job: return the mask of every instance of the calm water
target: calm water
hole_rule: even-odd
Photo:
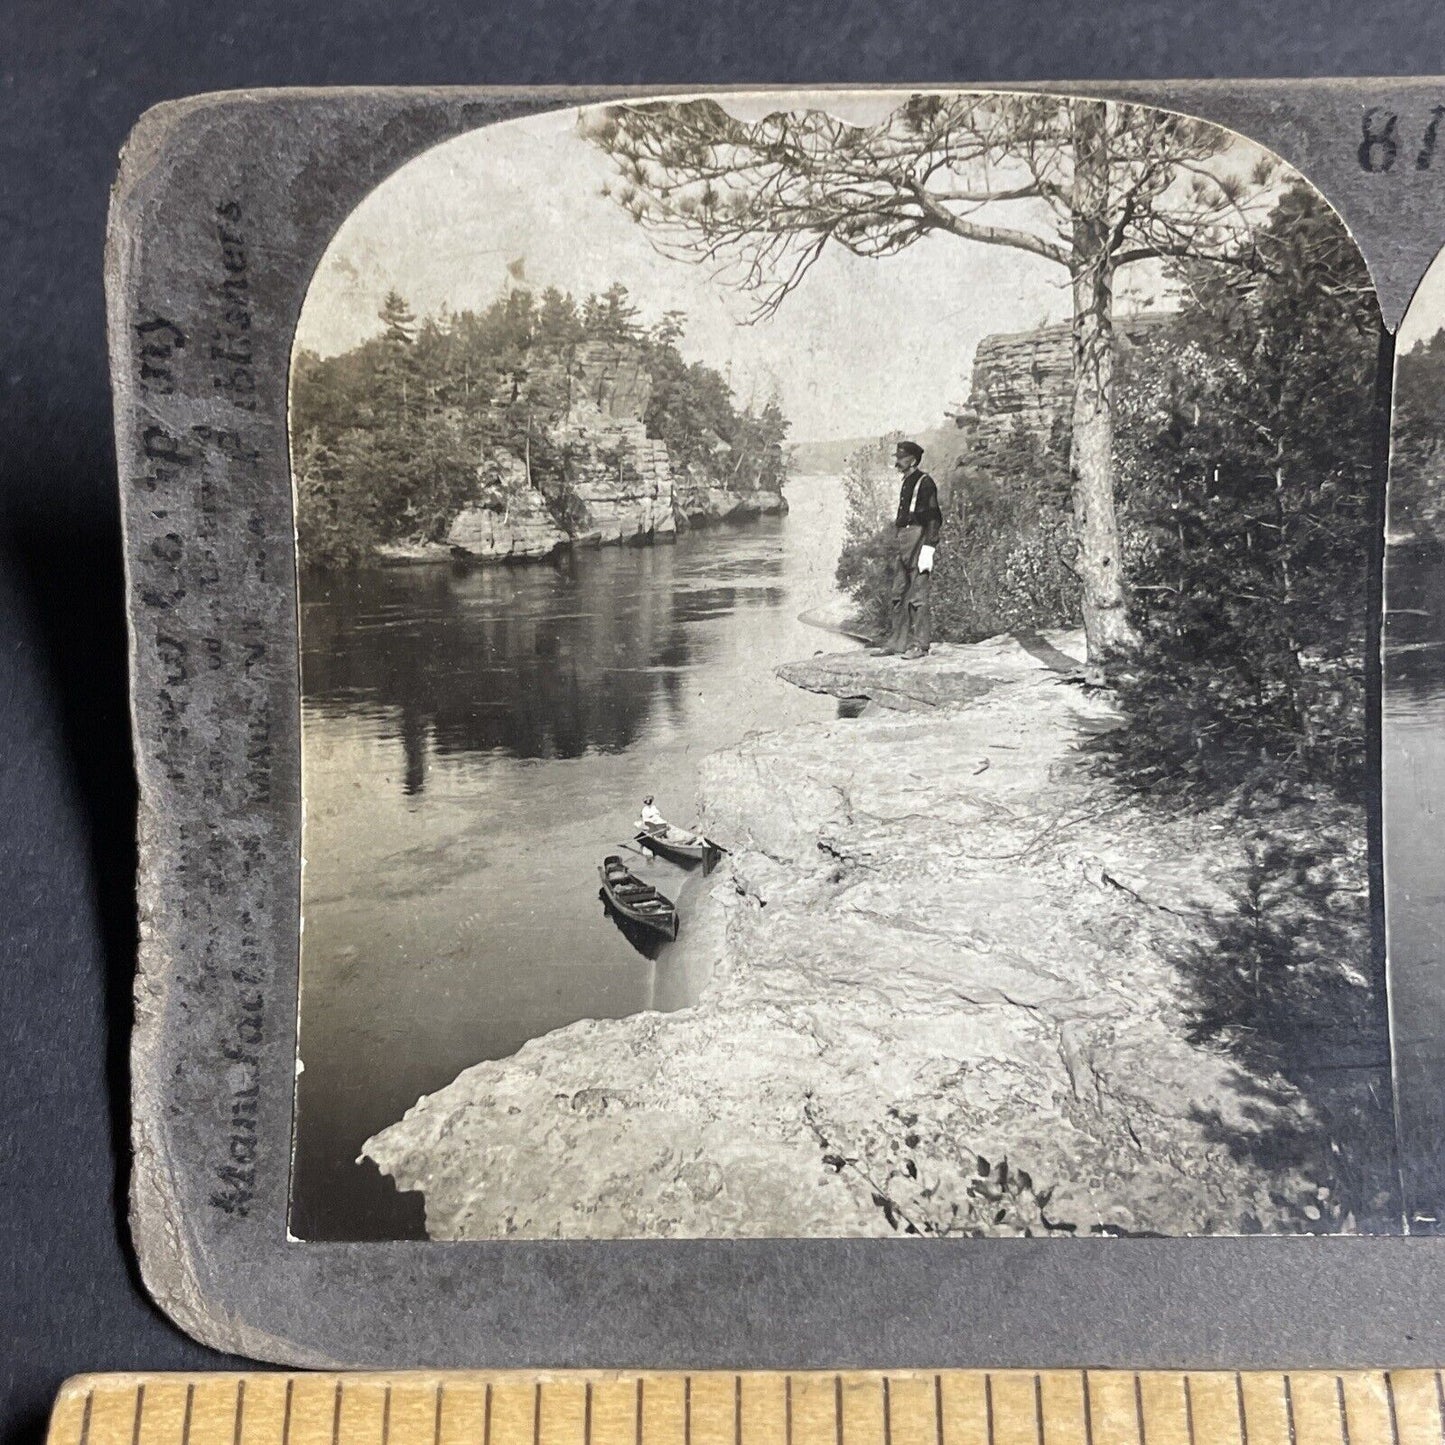
[[[804,478],[789,484],[789,517],[691,533],[675,544],[583,552],[563,562],[457,571],[446,565],[379,569],[340,578],[303,578],[304,875],[300,1059],[292,1233],[310,1239],[422,1237],[421,1196],[401,1194],[371,1165],[354,1163],[363,1140],[475,1062],[510,1055],[528,1039],[578,1019],[686,1006],[706,982],[707,959],[688,955],[687,903],[702,881],[667,864],[628,859],[681,904],[683,927],[678,943],[640,951],[602,909],[596,864],[630,837],[642,795],[652,791],[665,815],[685,824],[695,816],[696,766],[705,755],[754,731],[835,715],[836,705],[775,680],[777,662],[854,645],[799,623],[797,614],[828,603],[841,533],[841,490],[832,479]]]
[[[1383,743],[1387,932],[1398,1110],[1406,1216],[1413,1232],[1445,1232],[1445,850],[1441,850],[1445,825],[1445,553],[1437,547],[1394,548],[1387,558],[1385,688]]]

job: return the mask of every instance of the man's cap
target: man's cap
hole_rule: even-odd
[[[646,795],[642,800],[644,804],[651,804],[653,801],[653,795]]]
[[[907,455],[912,457],[916,460],[921,460],[924,454],[922,447],[915,442],[908,440],[901,440],[896,443],[895,450],[895,455]]]

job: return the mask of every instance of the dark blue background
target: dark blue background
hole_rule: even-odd
[[[227,1362],[183,1338],[140,1294],[124,1231],[126,1047],[133,954],[134,790],[130,770],[120,552],[103,328],[102,249],[108,190],[118,149],[133,120],[152,103],[198,91],[268,85],[759,81],[910,81],[1445,73],[1445,7],[1437,0],[1276,0],[1276,4],[1053,0],[946,5],[927,0],[717,0],[555,0],[420,4],[408,0],[125,3],[26,0],[0,8],[0,791],[0,1425],[4,1442],[38,1440],[53,1391],[66,1375],[85,1370],[206,1368]]]

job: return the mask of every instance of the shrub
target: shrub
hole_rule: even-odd
[[[1079,587],[1071,565],[1073,546],[1068,500],[1066,436],[1060,427],[1048,439],[1019,422],[1006,431],[993,430],[935,473],[946,520],[935,563],[932,599],[934,632],[942,641],[971,642],[1006,631],[1073,625],[1079,620]],[[887,624],[887,571],[892,558],[898,478],[890,466],[892,438],[885,438],[851,457],[844,474],[848,509],[844,543],[837,571],[839,585],[856,601],[859,621],[879,631]]]

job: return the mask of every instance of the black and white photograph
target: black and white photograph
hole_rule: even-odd
[[[1441,727],[1445,688],[1445,408],[1445,259],[1437,259],[1418,286],[1397,332],[1384,577],[1382,740],[1384,837],[1389,957],[1404,1218],[1411,1233],[1445,1234],[1445,984],[1441,969],[1445,924],[1445,893],[1441,885],[1439,822],[1445,812],[1445,731]]]
[[[712,94],[575,107],[489,125],[435,145],[381,180],[338,229],[312,278],[295,334],[289,382],[302,692],[301,965],[289,1234],[301,1241],[1393,1234],[1434,1221],[1433,1190],[1403,1185],[1383,950],[1371,917],[1379,781],[1368,740],[1392,355],[1364,256],[1322,192],[1265,148],[1215,124],[1148,106],[1035,92],[830,90]],[[1396,455],[1389,523],[1391,621],[1385,721],[1439,697],[1410,588],[1439,590],[1445,271],[1402,329]],[[1438,1041],[1438,989],[1412,1012],[1417,1035]]]

